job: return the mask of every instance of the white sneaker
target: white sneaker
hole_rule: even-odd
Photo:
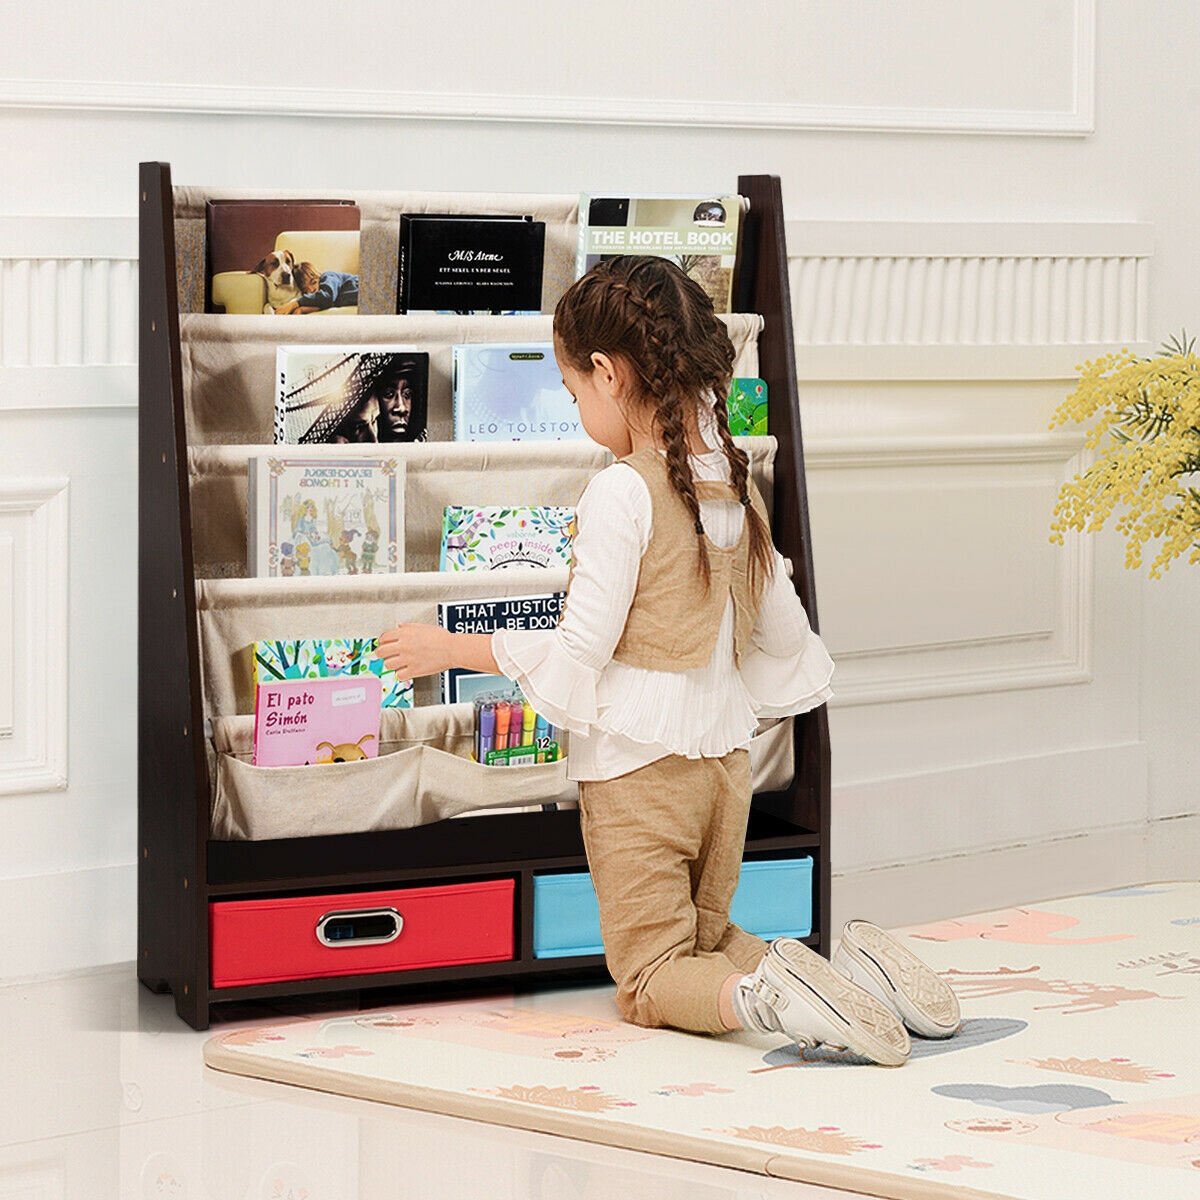
[[[944,1038],[952,1036],[962,1024],[958,998],[948,983],[897,940],[878,926],[863,920],[853,920],[846,924],[840,944],[832,959],[832,965],[849,979],[884,1003],[915,1033],[927,1038]]]
[[[781,1032],[792,1038],[802,1049],[822,1044],[835,1049],[845,1049],[882,1065],[899,1066],[907,1060],[911,1046],[907,1031],[889,1007],[839,973],[827,961],[795,938],[776,938],[754,973],[744,976],[734,988],[735,1009],[748,1027],[763,1032]]]

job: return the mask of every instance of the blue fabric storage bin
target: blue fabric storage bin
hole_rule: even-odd
[[[806,937],[812,932],[812,858],[807,856],[793,859],[744,862],[731,907],[730,920],[766,941],[779,936]],[[546,958],[603,954],[597,897],[588,871],[556,874],[535,874],[533,881],[533,957]]]

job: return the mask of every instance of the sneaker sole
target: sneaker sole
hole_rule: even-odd
[[[768,952],[776,966],[808,996],[813,1007],[840,1029],[846,1049],[885,1066],[900,1066],[906,1062],[912,1046],[902,1024],[886,1006],[835,970],[828,961],[815,954],[795,962],[773,943]]]
[[[951,1037],[961,1025],[961,1014],[958,1000],[950,985],[890,935],[870,922],[850,921],[845,928],[840,948],[882,985],[893,998],[906,1025],[922,1036],[933,1038]]]

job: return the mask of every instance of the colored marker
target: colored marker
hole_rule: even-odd
[[[534,732],[536,720],[536,715],[531,705],[526,701],[522,706],[523,717],[522,724],[522,735],[521,744],[525,746],[534,745]]]
[[[486,763],[486,755],[493,747],[493,743],[496,721],[494,706],[485,702],[480,711],[480,737],[478,761],[482,763]]]
[[[508,703],[504,701],[498,701],[495,706],[495,749],[506,749],[509,744],[509,734],[511,719],[511,709]]]
[[[548,736],[549,725],[540,714],[536,716],[534,733],[535,743],[537,747],[536,762],[541,763],[546,761],[544,745],[544,741]]]

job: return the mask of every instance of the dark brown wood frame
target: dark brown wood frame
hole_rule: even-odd
[[[210,840],[210,786],[205,748],[176,274],[173,191],[168,163],[140,164],[139,240],[138,977],[152,991],[173,993],[178,1016],[195,1029],[207,1029],[212,1004],[320,992],[403,990],[406,1002],[446,985],[516,987],[607,977],[603,957],[533,959],[533,877],[536,871],[587,869],[577,810],[457,818],[411,829],[260,842],[223,842]],[[516,878],[516,958],[503,962],[217,989],[210,987],[208,906],[211,900],[497,877]],[[818,626],[793,341],[782,198],[778,176],[739,176],[738,191],[752,202],[743,233],[736,309],[761,314],[766,323],[759,339],[760,373],[769,386],[771,429],[779,444],[775,468],[773,527],[776,544],[793,565],[794,580],[815,632]],[[747,859],[790,857],[805,849],[814,859],[813,932],[807,943],[829,955],[830,872],[829,867],[830,755],[827,710],[825,705],[794,719],[796,775],[790,789],[754,796],[746,842]]]

